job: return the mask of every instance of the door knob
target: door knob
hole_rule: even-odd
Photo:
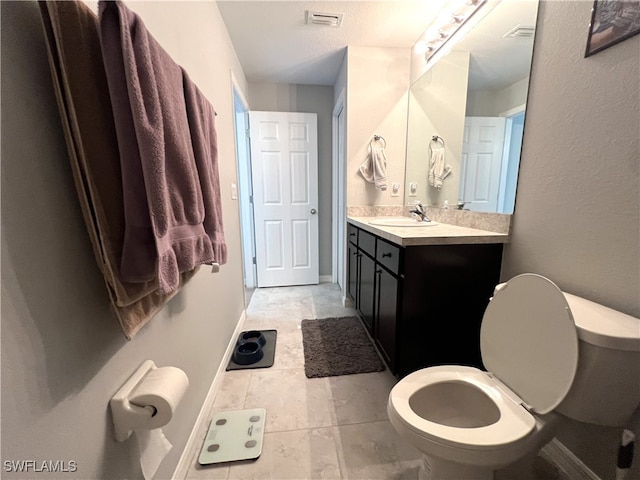
[[[316,214],[317,212],[317,210],[315,209],[311,209],[310,212],[312,214]]]

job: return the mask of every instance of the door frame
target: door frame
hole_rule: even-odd
[[[517,106],[499,114],[499,116],[506,118],[505,131],[505,139],[503,149],[503,160],[501,168],[501,175],[498,202],[498,213],[510,213],[506,211],[507,196],[506,197],[509,168],[510,163],[516,160],[510,155],[512,137],[513,121],[516,116],[526,113],[526,104],[522,104]],[[516,173],[515,184],[514,188],[517,188],[517,175]],[[522,143],[522,139],[520,142],[520,154],[521,156]],[[520,156],[516,161],[520,162]]]
[[[332,113],[332,206],[333,213],[332,218],[332,283],[337,283],[342,286],[343,293],[343,297],[346,298],[346,290],[345,286],[346,276],[345,256],[344,254],[346,246],[345,238],[339,238],[340,225],[346,226],[345,217],[345,208],[339,209],[339,194],[342,193],[343,199],[343,203],[346,196],[346,192],[344,179],[345,175],[345,169],[344,154],[346,150],[346,144],[347,138],[345,133],[344,138],[342,164],[340,160],[338,136],[339,134],[338,117],[341,111],[346,116],[345,93],[345,89],[342,89],[334,106]],[[342,262],[342,278],[338,279],[339,269],[339,262]],[[344,125],[346,125],[346,118],[344,118]]]
[[[244,115],[246,119],[244,123],[248,129],[248,119],[249,105],[232,71],[231,76],[234,122],[234,127],[236,162],[236,172],[238,181],[239,217],[242,249],[244,287],[251,289],[257,287],[257,269],[254,260],[256,254],[253,205],[251,201],[252,197],[251,162],[249,139],[247,131],[238,131],[238,115]],[[244,148],[240,148],[240,142],[244,142]]]

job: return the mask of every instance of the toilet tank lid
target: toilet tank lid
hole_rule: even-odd
[[[579,339],[590,344],[612,349],[631,351],[640,351],[640,319],[631,316],[602,305],[568,293],[563,292],[571,310],[574,321],[577,327]]]

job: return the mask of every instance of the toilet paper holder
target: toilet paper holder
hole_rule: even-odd
[[[178,403],[188,385],[188,379],[183,371],[174,367],[166,367],[158,368],[152,360],[146,360],[117,392],[110,400],[110,405],[114,426],[115,439],[120,442],[127,440],[134,429],[153,429],[162,427],[171,420],[165,415],[156,415],[158,411],[154,405],[138,405],[130,401],[132,394],[150,373],[171,370],[172,374],[178,378],[181,383],[180,387],[182,391],[174,403]]]

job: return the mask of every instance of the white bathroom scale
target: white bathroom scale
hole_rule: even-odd
[[[199,465],[208,465],[217,463],[256,459],[261,455],[262,449],[266,414],[266,410],[261,408],[236,411],[220,412],[213,417],[198,459]]]

